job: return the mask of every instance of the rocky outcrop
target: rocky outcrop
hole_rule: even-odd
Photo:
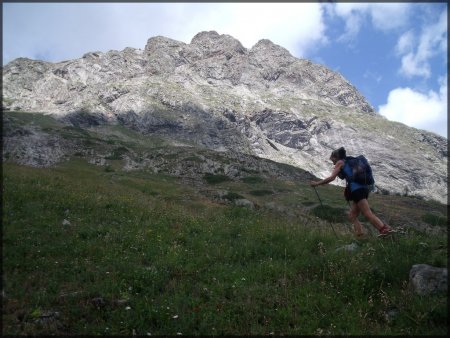
[[[448,292],[448,272],[447,268],[439,268],[435,267],[425,264],[417,264],[412,266],[409,277],[410,285],[413,291],[420,295],[427,295],[435,293],[444,293]]]
[[[331,169],[328,159],[332,149],[345,146],[350,155],[365,154],[374,168],[376,184],[380,192],[421,196],[447,202],[447,140],[431,133],[421,131],[388,121],[376,113],[370,103],[342,76],[324,66],[294,57],[284,48],[264,39],[250,49],[245,49],[239,41],[230,36],[211,31],[198,33],[188,44],[160,36],[150,38],[143,50],[126,47],[123,51],[95,52],[87,53],[81,59],[52,63],[21,58],[13,61],[3,67],[3,109],[51,114],[72,125],[82,128],[92,128],[104,124],[121,124],[145,134],[154,134],[189,144],[223,152],[238,149],[244,153],[297,166],[321,177],[328,175]],[[22,142],[16,138],[7,139],[10,148],[14,142]],[[26,144],[31,139],[23,138]]]
[[[48,134],[39,128],[31,126],[12,126],[8,119],[4,117],[3,124],[3,160],[11,160],[17,163],[37,167],[47,167],[55,164],[61,162],[66,159],[71,152],[72,143],[65,140],[58,136]]]

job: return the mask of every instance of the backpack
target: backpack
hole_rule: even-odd
[[[343,173],[344,177],[340,176],[338,177],[342,178],[346,178],[348,182],[355,182],[359,184],[369,185],[374,185],[375,182],[373,176],[371,167],[367,159],[362,155],[355,157],[347,156],[345,159],[345,163],[349,165],[353,173],[352,177],[344,174]]]

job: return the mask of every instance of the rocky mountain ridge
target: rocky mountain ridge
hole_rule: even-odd
[[[321,65],[293,57],[287,50],[267,40],[262,40],[250,49],[245,49],[239,41],[230,36],[211,31],[198,33],[189,44],[158,36],[150,38],[144,50],[127,48],[122,51],[90,52],[79,59],[53,63],[19,58],[3,66],[3,110],[37,112],[53,115],[68,124],[82,128],[95,128],[102,125],[123,125],[146,135],[157,135],[178,144],[210,149],[221,152],[239,152],[297,166],[321,177],[328,175],[332,167],[328,160],[331,150],[344,145],[350,155],[364,153],[373,166],[378,190],[427,197],[447,203],[447,140],[434,134],[391,122],[380,116],[357,90],[339,74]],[[25,139],[11,130],[5,139],[3,153],[14,153],[15,146]],[[68,149],[61,146],[55,141],[55,149]]]

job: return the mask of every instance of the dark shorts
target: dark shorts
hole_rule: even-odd
[[[356,203],[363,199],[367,199],[369,194],[369,190],[365,188],[361,188],[351,192],[350,199]]]

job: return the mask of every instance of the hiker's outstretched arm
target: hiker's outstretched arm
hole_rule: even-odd
[[[341,169],[344,164],[343,161],[338,161],[340,162],[337,162],[335,167],[333,170],[332,174],[328,177],[320,181],[311,182],[311,186],[315,186],[327,184],[331,182],[336,179]]]
[[[333,181],[336,177],[338,175],[333,175],[332,173],[332,175],[320,181],[315,182],[314,181],[311,185],[315,186],[328,184],[329,183]],[[314,183],[316,184],[313,184]]]

